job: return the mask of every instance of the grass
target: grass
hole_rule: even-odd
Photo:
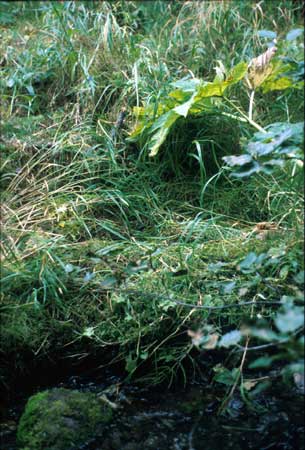
[[[77,361],[91,353],[110,354],[115,349],[114,360],[122,360],[130,376],[148,362],[146,375],[153,382],[170,381],[178,374],[187,377],[184,367],[185,359],[196,364],[187,331],[212,322],[220,331],[240,327],[251,313],[251,309],[208,311],[183,307],[173,300],[180,299],[187,303],[218,306],[239,302],[243,287],[249,300],[261,295],[268,300],[279,300],[282,295],[294,295],[297,289],[292,278],[301,270],[302,207],[302,174],[291,177],[291,168],[280,170],[272,176],[260,175],[247,181],[233,180],[224,172],[219,176],[222,156],[240,151],[240,141],[252,135],[248,126],[212,116],[204,122],[198,120],[176,127],[155,159],[148,158],[144,146],[139,148],[125,140],[134,123],[131,107],[146,104],[156,105],[170,89],[170,83],[189,74],[211,80],[218,60],[228,67],[261,53],[265,43],[256,32],[262,29],[275,30],[282,35],[301,24],[301,5],[296,2],[181,2],[0,2],[5,14],[0,22],[2,38],[1,87],[2,136],[1,140],[2,222],[2,307],[1,352],[9,358],[2,375],[6,384],[11,367],[26,372],[29,354],[33,360],[32,368],[41,359],[60,354]],[[298,90],[257,97],[254,116],[263,126],[276,121],[300,121],[303,114],[302,94]],[[237,265],[252,251],[258,253],[281,247],[285,249],[277,267],[261,279],[240,272]],[[127,108],[126,122],[114,141],[110,133],[122,108]],[[255,225],[261,221],[276,223],[277,231],[266,233],[255,232]],[[233,88],[233,93],[247,112],[248,100],[246,90],[240,86]],[[273,306],[262,306],[259,313],[266,318],[274,316]],[[233,279],[236,283],[230,291],[229,284]]]

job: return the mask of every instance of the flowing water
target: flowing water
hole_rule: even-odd
[[[250,449],[265,450],[269,449],[302,450],[304,446],[303,407],[304,398],[297,392],[274,392],[260,397],[256,402],[256,410],[250,410],[237,393],[230,401],[229,411],[223,415],[217,415],[224,391],[219,391],[217,386],[212,386],[205,383],[190,383],[187,388],[177,388],[170,390],[166,388],[144,388],[138,385],[123,384],[118,377],[111,376],[105,381],[78,376],[74,376],[48,387],[62,387],[101,394],[118,407],[114,420],[101,437],[93,436],[91,440],[74,450],[193,450]],[[2,450],[17,450],[15,440],[17,423],[28,397],[17,393],[15,401],[4,416],[1,426]],[[39,391],[38,387],[34,392]]]

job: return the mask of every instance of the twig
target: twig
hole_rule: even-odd
[[[239,382],[242,377],[242,373],[244,364],[245,363],[248,346],[250,340],[250,336],[247,332],[246,338],[246,342],[243,351],[243,353],[241,361],[236,378],[232,387],[228,395],[223,401],[217,413],[219,415],[221,414],[226,407],[231,397],[232,397]],[[253,317],[254,309],[254,304],[252,305],[250,317],[252,318]]]
[[[250,305],[257,306],[255,305],[266,304],[272,305],[275,304],[282,305],[283,303],[279,301],[261,301],[259,302],[251,301],[236,303],[226,305],[218,306],[207,306],[191,304],[186,303],[173,299],[167,299],[183,306],[185,306],[198,309],[211,309],[213,310],[226,309],[243,306]]]
[[[248,351],[254,350],[258,350],[267,348],[279,345],[280,344],[284,343],[288,341],[288,339],[287,339],[276,342],[267,344],[265,344],[251,347],[247,347],[247,352]],[[238,345],[239,350],[237,351],[245,351],[246,349],[246,348]]]
[[[217,310],[226,309],[243,306],[252,305],[254,306],[259,305],[267,304],[268,305],[283,305],[282,301],[273,301],[263,300],[258,302],[254,301],[248,301],[219,306],[199,305],[184,302],[180,300],[171,298],[167,296],[157,294],[142,292],[144,291],[132,290],[124,290],[116,288],[110,289],[105,289],[105,291],[109,292],[113,291],[124,294],[136,295],[145,296],[151,298],[162,300],[167,300],[186,307],[194,309],[200,309]]]

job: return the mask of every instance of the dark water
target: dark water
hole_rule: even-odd
[[[255,401],[256,410],[250,410],[237,393],[230,401],[228,412],[223,415],[217,415],[223,394],[216,386],[211,386],[201,383],[194,383],[185,388],[177,388],[170,390],[166,388],[150,389],[135,385],[122,384],[118,377],[109,377],[105,383],[82,377],[71,377],[55,386],[103,394],[118,407],[115,420],[105,431],[102,437],[92,436],[92,440],[74,450],[196,450],[247,449],[264,450],[271,449],[300,450],[304,449],[304,435],[303,414],[304,398],[294,391],[268,393]],[[2,450],[16,450],[15,436],[17,424],[27,399],[27,397],[20,394],[15,403],[7,412],[1,424]]]

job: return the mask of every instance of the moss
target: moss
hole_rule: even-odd
[[[112,417],[112,410],[106,405],[102,403],[96,398],[94,394],[68,390],[61,388],[44,391],[33,396],[29,399],[24,412],[20,420],[17,433],[17,443],[22,450],[43,450],[47,448],[50,450],[65,450],[72,449],[84,443],[94,434],[101,431],[104,424],[108,423]]]

